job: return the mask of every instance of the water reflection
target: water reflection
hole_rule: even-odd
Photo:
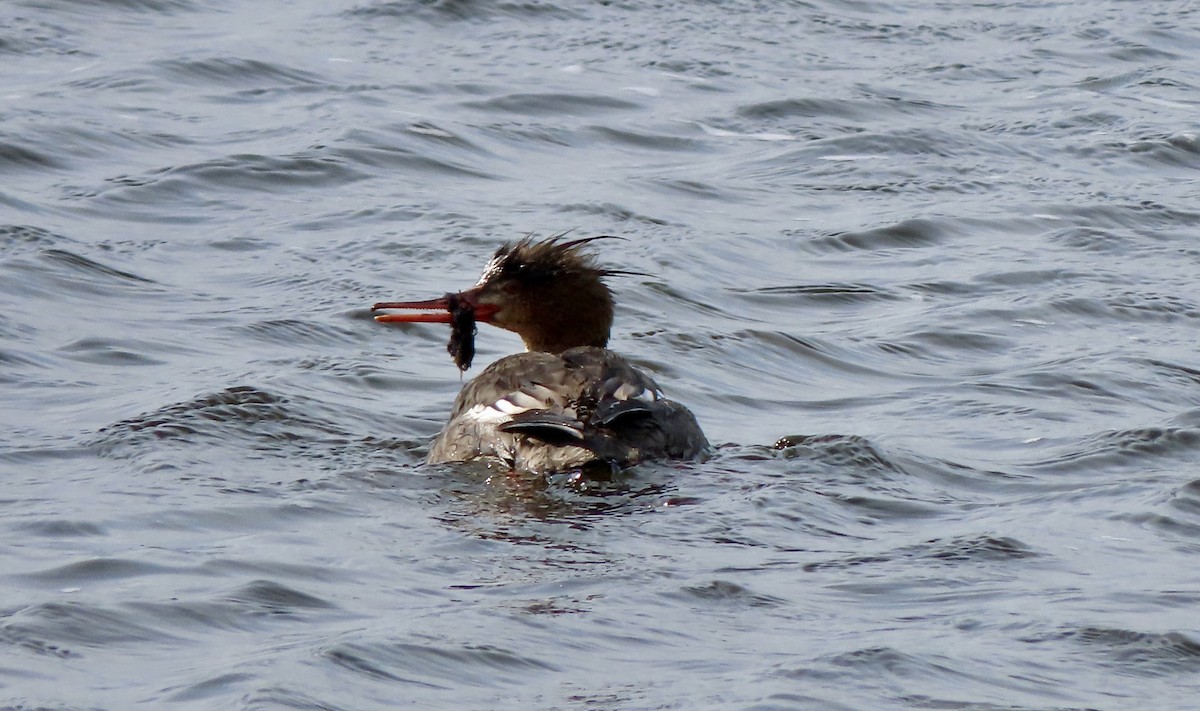
[[[563,526],[584,532],[592,528],[599,519],[635,515],[659,507],[676,487],[671,478],[671,468],[661,465],[645,465],[635,469],[596,476],[581,472],[558,473],[546,476],[515,471],[498,464],[477,462],[445,468],[449,478],[442,492],[443,500],[451,506],[437,517],[442,522],[484,538],[519,542],[554,543],[556,527]]]

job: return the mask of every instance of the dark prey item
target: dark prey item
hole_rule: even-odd
[[[456,293],[448,293],[445,298],[447,305],[447,310],[451,316],[451,333],[447,348],[449,353],[460,370],[465,371],[469,369],[475,353],[474,337],[477,331],[474,306]]]

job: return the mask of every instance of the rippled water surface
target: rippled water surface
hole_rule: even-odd
[[[568,2],[460,0],[5,0],[0,22],[0,708],[491,709],[1194,709],[1200,689],[1200,11],[1194,2]],[[499,242],[563,230],[628,238],[597,244],[606,265],[650,274],[614,280],[620,304],[613,345],[651,371],[669,394],[692,407],[717,449],[705,462],[642,466],[608,483],[533,479],[475,468],[420,465],[462,382],[445,352],[446,328],[374,324],[367,309],[374,300],[433,296],[470,285]],[[480,365],[520,348],[513,335],[487,328],[478,337]]]

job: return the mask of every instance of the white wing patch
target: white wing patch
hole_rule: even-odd
[[[638,400],[649,403],[655,402],[662,397],[662,393],[656,390],[641,388],[631,383],[626,382],[621,384],[613,393],[614,397],[619,400]]]
[[[489,405],[478,404],[466,411],[463,416],[468,419],[483,423],[501,423],[511,420],[511,415],[505,413],[493,406]]]
[[[511,403],[514,407],[521,408],[522,411],[533,409],[545,409],[548,404],[545,399],[541,399],[531,394],[521,391],[517,391],[507,396],[506,400]]]
[[[506,395],[490,404],[477,404],[464,413],[464,417],[483,424],[490,424],[497,427],[512,421],[515,417],[531,411],[563,409],[564,413],[574,418],[573,403],[569,403],[564,396],[545,386],[534,383]],[[636,401],[652,404],[663,398],[663,393],[657,389],[644,387],[628,382],[622,382],[607,396],[619,401],[627,402]]]
[[[528,408],[518,405],[507,398],[502,398],[491,405],[491,407],[509,416],[515,415],[528,410]]]
[[[488,405],[480,404],[474,406],[465,412],[464,417],[483,423],[501,424],[512,420],[514,416],[533,410],[549,409],[555,405],[565,405],[564,399],[552,390],[539,384],[533,384],[524,389],[513,392]]]

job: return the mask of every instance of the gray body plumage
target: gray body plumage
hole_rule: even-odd
[[[560,353],[530,352],[512,355],[495,362],[464,387],[457,398],[449,421],[435,441],[428,456],[428,463],[456,462],[490,457],[518,470],[542,473],[584,468],[597,461],[618,469],[652,459],[684,459],[696,457],[709,446],[693,415],[684,407],[664,397],[655,382],[617,354],[602,347],[576,347]]]

